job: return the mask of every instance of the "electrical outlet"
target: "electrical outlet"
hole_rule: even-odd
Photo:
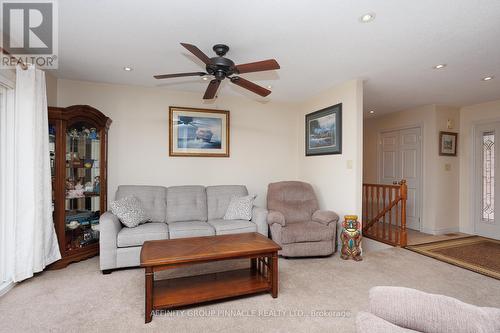
[[[353,161],[351,160],[347,160],[347,169],[353,169]]]
[[[445,171],[451,171],[451,164],[449,163],[445,163],[444,167]]]

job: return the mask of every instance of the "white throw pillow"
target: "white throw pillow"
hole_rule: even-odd
[[[252,219],[252,210],[254,202],[256,195],[249,195],[242,197],[232,197],[232,198],[229,204],[226,212],[223,218],[225,220],[246,220],[248,221]]]
[[[110,205],[111,212],[118,217],[122,224],[130,228],[137,227],[137,226],[150,220],[149,216],[146,213],[140,201],[136,197],[132,196],[128,196],[116,201],[111,202]]]

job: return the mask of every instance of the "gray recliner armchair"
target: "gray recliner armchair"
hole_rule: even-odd
[[[339,217],[335,212],[323,210],[319,210],[318,202],[311,184],[297,181],[284,181],[282,182],[272,183],[268,185],[267,201],[268,215],[267,220],[270,227],[272,239],[282,247],[280,254],[285,257],[327,256],[335,252],[336,248],[336,236],[337,224]]]

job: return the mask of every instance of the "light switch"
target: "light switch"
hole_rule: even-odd
[[[453,129],[454,125],[453,119],[448,119],[447,122],[447,129]]]
[[[347,169],[353,169],[353,161],[351,160],[347,160]]]
[[[444,167],[445,171],[451,171],[451,164],[449,163],[445,163]]]

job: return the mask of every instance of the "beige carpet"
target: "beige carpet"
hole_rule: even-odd
[[[337,256],[320,259],[310,259],[280,260],[280,292],[277,300],[266,294],[248,297],[191,308],[175,317],[156,316],[150,324],[144,325],[144,281],[143,270],[136,269],[117,271],[105,276],[98,272],[98,258],[74,264],[63,270],[46,272],[20,284],[0,299],[0,332],[135,332],[139,331],[166,332],[355,332],[354,317],[359,310],[366,309],[370,287],[378,285],[390,285],[412,287],[428,292],[445,294],[473,304],[500,307],[500,290],[497,280],[399,248],[366,253],[363,262],[343,261]],[[224,313],[225,310],[236,310],[240,313]],[[219,311],[212,316],[210,310]]]

